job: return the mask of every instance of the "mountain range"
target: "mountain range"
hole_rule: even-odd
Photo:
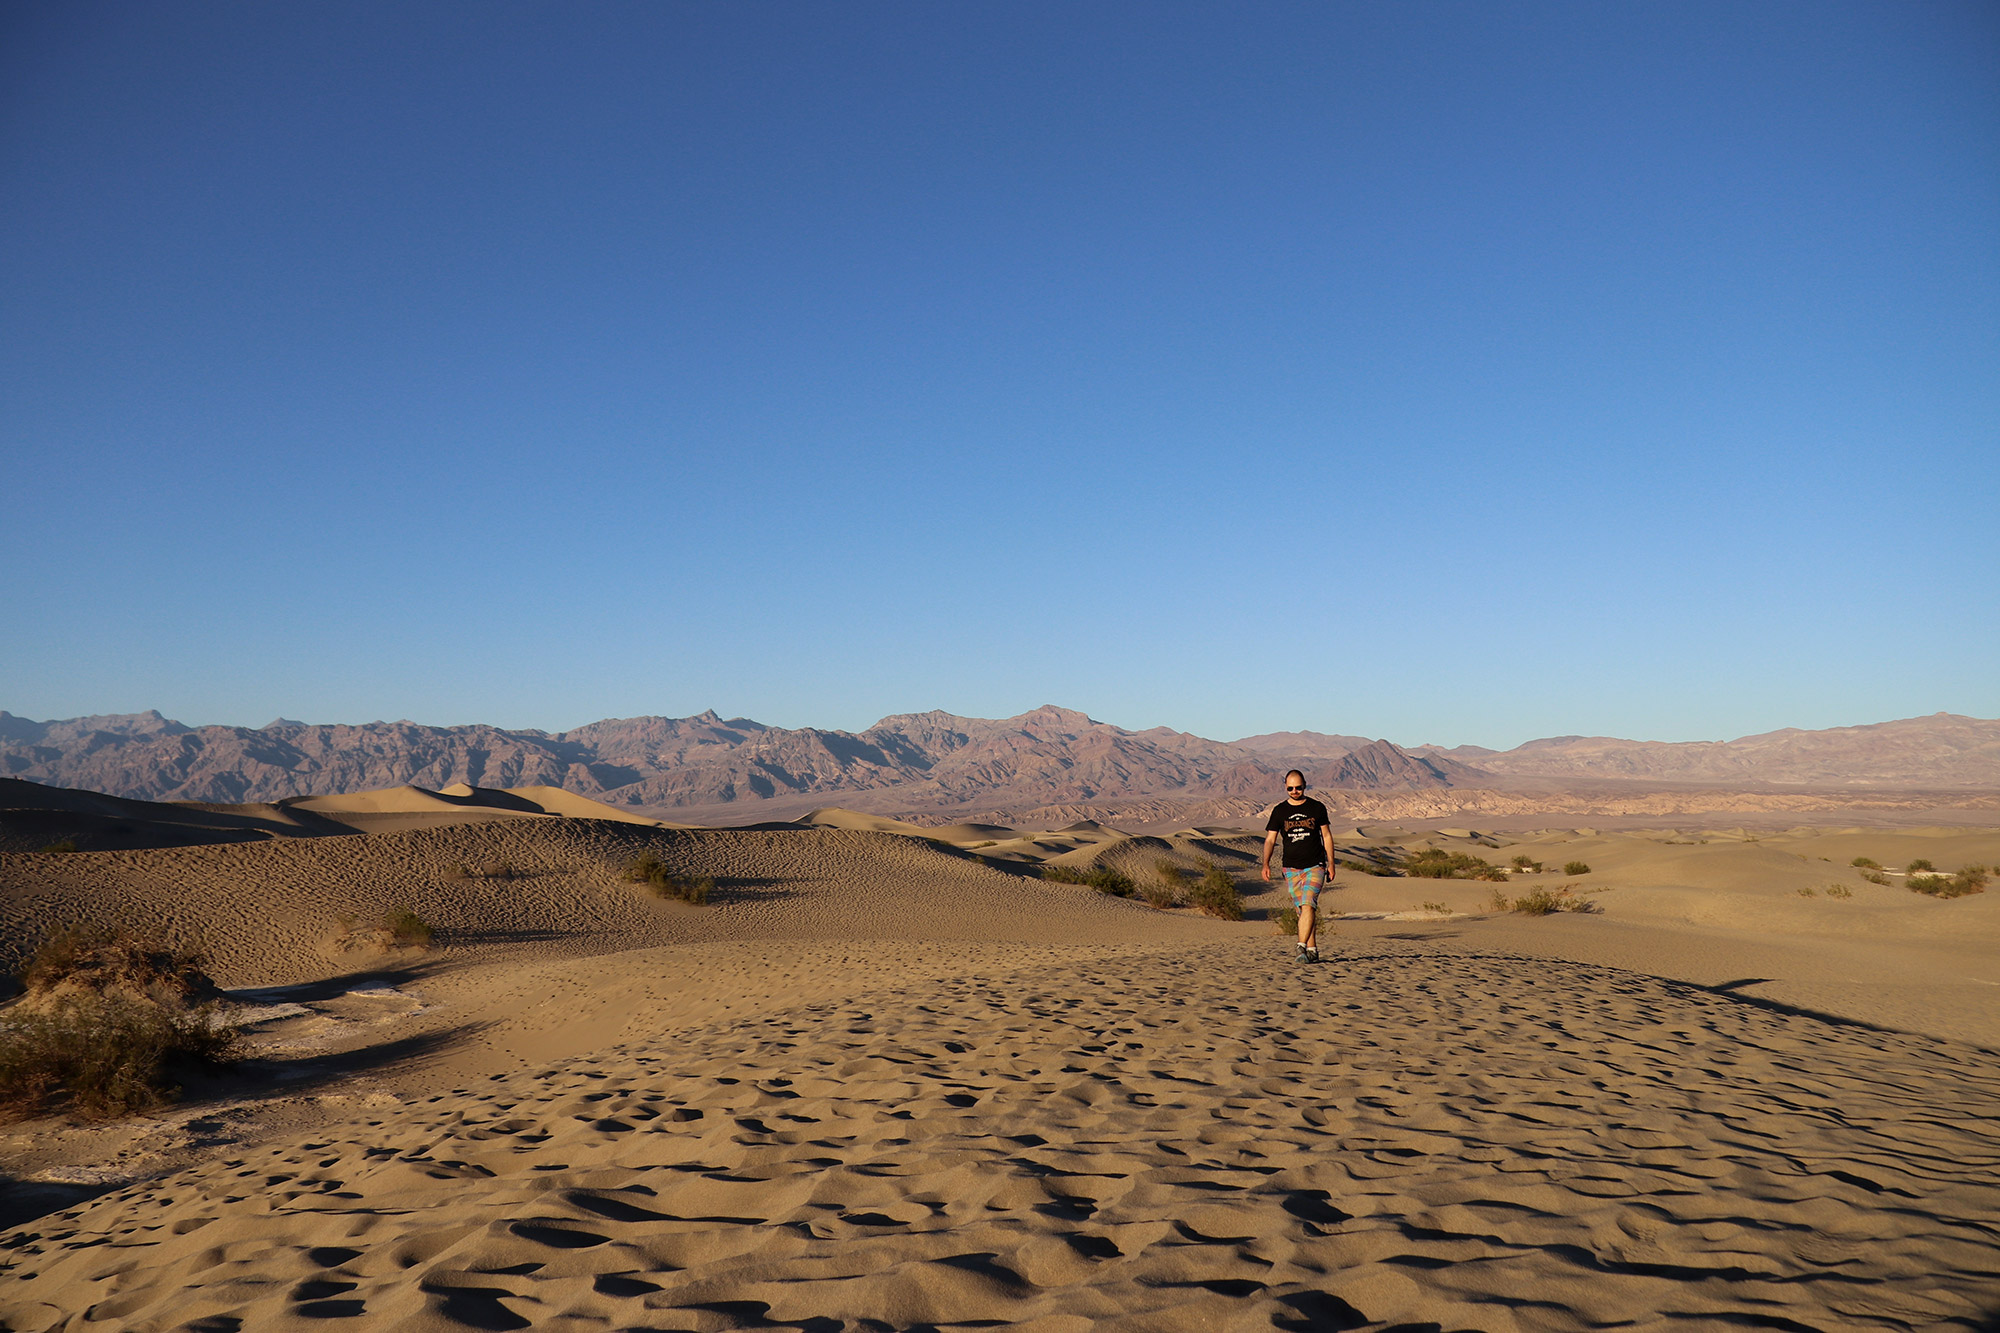
[[[1142,796],[1268,799],[1286,768],[1301,767],[1316,787],[1363,791],[1506,787],[1528,780],[2000,790],[2000,722],[1947,714],[1817,732],[1790,729],[1723,742],[1651,742],[1565,736],[1533,741],[1509,751],[1429,745],[1406,749],[1386,740],[1302,731],[1216,741],[1164,728],[1132,732],[1064,708],[1046,706],[1009,719],[974,719],[938,711],[890,716],[859,733],[811,728],[788,729],[716,715],[608,719],[564,732],[390,722],[332,726],[280,719],[261,728],[189,727],[154,712],[39,722],[0,711],[0,775],[140,799],[232,803],[399,786],[560,787],[610,803],[659,811],[872,793],[906,809],[1074,804]]]

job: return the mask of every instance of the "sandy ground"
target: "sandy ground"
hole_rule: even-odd
[[[2000,891],[1946,902],[1864,882],[1848,861],[2000,862],[2000,831],[1960,829],[1479,833],[1366,826],[1341,842],[1355,856],[1416,845],[1593,867],[1493,884],[1341,874],[1321,967],[1296,967],[1264,914],[1278,899],[1255,880],[1255,837],[1220,828],[1135,840],[1110,829],[905,828],[831,810],[794,829],[699,831],[544,814],[442,825],[427,808],[383,832],[223,845],[0,857],[0,928],[16,952],[75,915],[202,936],[259,1057],[165,1112],[101,1127],[44,1121],[0,1130],[9,1230],[0,1234],[0,1323],[10,1330],[923,1328],[1994,1328],[2000,1298]],[[1160,861],[1222,864],[1250,894],[1251,921],[1226,923],[1032,879],[1036,863],[1111,864],[1143,877]],[[428,952],[344,952],[340,925],[405,905],[441,928]],[[718,884],[708,908],[655,899],[619,871],[641,849]],[[1603,911],[1534,919],[1492,910],[1491,897],[1573,883]]]

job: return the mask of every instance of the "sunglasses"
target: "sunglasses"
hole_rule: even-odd
[[[1301,785],[1287,784],[1285,789],[1289,791],[1302,791],[1306,790],[1305,786]]]

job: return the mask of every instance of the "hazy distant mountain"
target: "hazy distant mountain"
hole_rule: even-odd
[[[1791,728],[1720,742],[1649,742],[1600,737],[1563,736],[1530,741],[1510,751],[1497,752],[1477,747],[1418,747],[1411,754],[1461,760],[1493,774],[1720,783],[1776,783],[1822,786],[2000,788],[2000,722],[1939,712],[1928,716],[1874,724],[1809,731]]]
[[[1158,793],[1205,797],[1271,795],[1284,769],[1313,757],[1248,749],[1161,728],[1134,733],[1052,705],[1008,720],[975,719],[934,712],[887,717],[862,733],[770,727],[748,719],[643,717],[600,721],[565,733],[394,723],[312,725],[281,719],[262,728],[186,727],[154,713],[39,723],[0,712],[0,775],[148,800],[245,802],[409,784],[436,789],[458,781],[485,788],[551,784],[617,804],[654,807],[706,806],[779,797],[892,789],[912,807],[979,801],[1054,803]],[[1476,771],[1448,759],[1413,758],[1391,744],[1358,740],[1356,754],[1314,773],[1316,783],[1373,789],[1447,786],[1476,779]]]
[[[1306,760],[1336,758],[1373,744],[1372,739],[1358,736],[1331,735],[1309,731],[1287,731],[1270,733],[1242,738],[1231,743],[1235,746],[1296,764]]]
[[[1549,738],[1496,754],[1476,747],[1403,749],[1387,741],[1306,732],[1276,733],[1227,744],[1163,728],[1133,732],[1052,705],[1009,719],[974,719],[936,712],[888,716],[863,732],[783,728],[715,715],[610,719],[561,733],[477,726],[433,727],[410,722],[315,725],[280,719],[262,728],[188,727],[153,712],[40,723],[0,712],[0,775],[139,799],[220,802],[264,801],[409,784],[434,789],[460,782],[482,787],[557,786],[614,804],[661,809],[860,792],[893,792],[896,805],[911,810],[977,803],[993,806],[1061,805],[1152,795],[1182,798],[1273,797],[1284,769],[1298,765],[1316,787],[1372,792],[1480,787],[1510,778],[1639,779],[1707,783],[2000,788],[2000,722],[1945,715],[1817,732],[1789,730],[1727,742],[1665,743],[1574,737]]]

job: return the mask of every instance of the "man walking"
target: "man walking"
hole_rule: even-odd
[[[1322,803],[1306,796],[1305,776],[1296,768],[1285,775],[1287,799],[1276,804],[1269,816],[1262,854],[1262,879],[1271,881],[1271,856],[1282,840],[1282,870],[1286,887],[1297,909],[1299,929],[1297,963],[1319,963],[1316,930],[1316,903],[1319,892],[1332,882],[1335,860],[1329,813]]]

